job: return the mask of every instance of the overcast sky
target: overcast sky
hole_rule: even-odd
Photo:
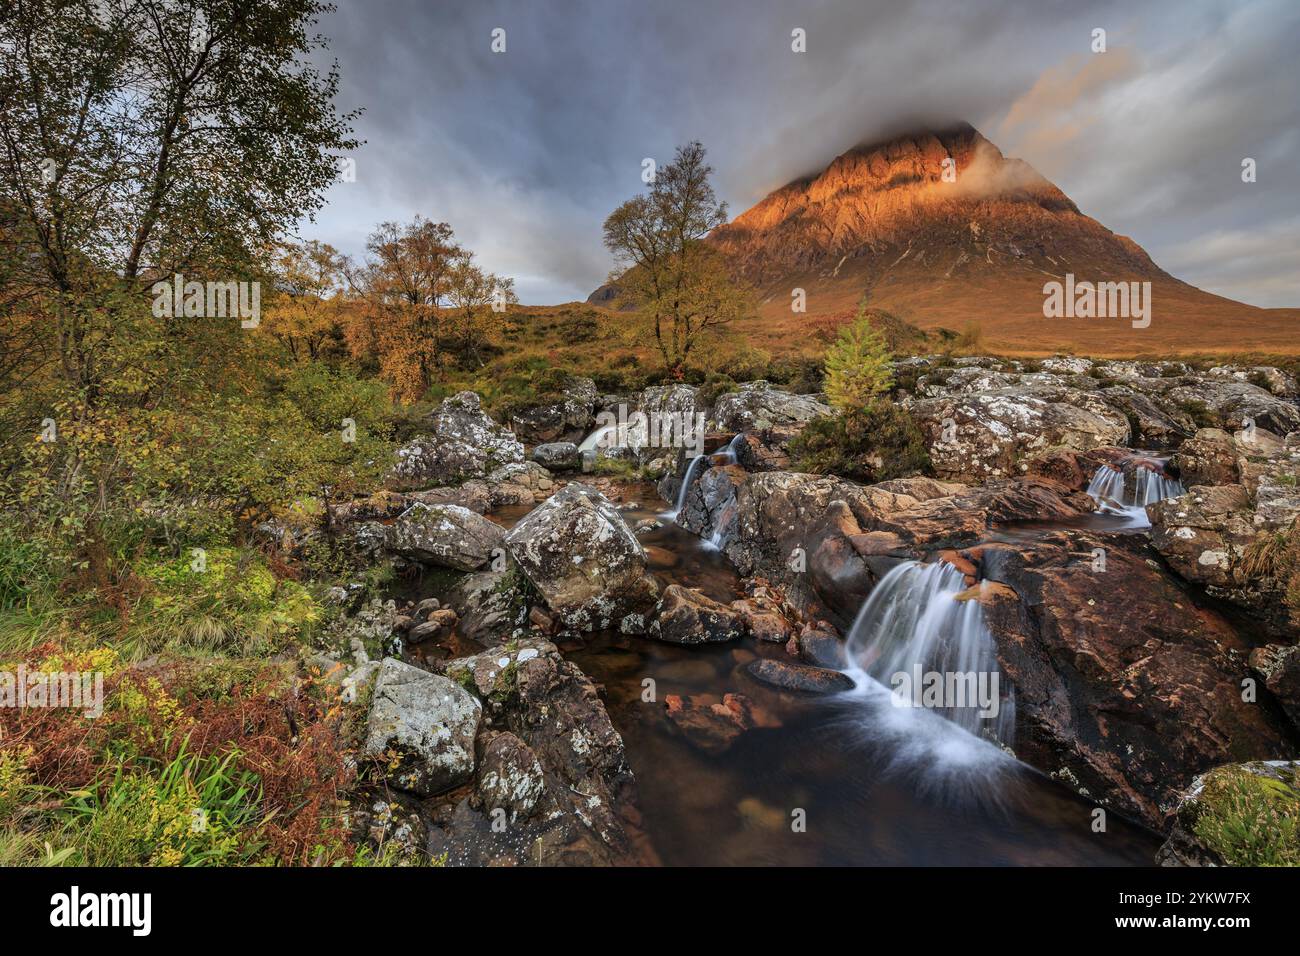
[[[488,268],[515,278],[521,301],[531,304],[583,299],[604,280],[613,262],[601,244],[602,221],[617,204],[640,190],[642,159],[670,160],[675,146],[696,138],[704,143],[733,218],[785,181],[820,169],[853,144],[900,131],[966,119],[1010,155],[1026,159],[1105,226],[1134,238],[1170,273],[1208,290],[1262,306],[1300,306],[1300,12],[1298,0],[1125,2],[1069,0],[785,0],[462,0],[336,0],[339,9],[319,24],[342,71],[341,107],[361,109],[355,181],[334,186],[326,209],[300,230],[357,256],[377,221],[425,216],[448,222]],[[1258,163],[1258,182],[1242,183],[1241,162],[1248,156]],[[807,51],[791,51],[791,30],[806,30]],[[1106,30],[1107,52],[1090,52],[1095,28]],[[505,29],[506,52],[490,50],[495,28]]]

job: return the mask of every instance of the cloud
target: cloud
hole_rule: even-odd
[[[341,105],[362,108],[357,182],[335,186],[328,209],[302,231],[359,253],[368,230],[381,219],[424,215],[449,222],[489,268],[517,277],[524,302],[557,302],[582,297],[602,282],[612,263],[600,240],[603,218],[639,188],[642,158],[668,159],[677,145],[698,138],[707,146],[719,191],[735,216],[777,186],[825,167],[836,155],[861,142],[912,129],[971,121],[1007,153],[1025,159],[1107,226],[1131,236],[1170,269],[1170,251],[1197,236],[1259,228],[1300,215],[1300,191],[1283,174],[1298,148],[1300,7],[1284,0],[1234,4],[1212,0],[1177,0],[1134,7],[1121,0],[1019,2],[808,0],[705,0],[651,5],[629,0],[484,0],[459,6],[406,0],[352,0],[321,21],[342,70]],[[1199,259],[1186,279],[1217,292],[1241,281]],[[1244,192],[1237,171],[1245,154],[1260,162],[1260,181]],[[1091,30],[1107,28],[1111,52],[1090,54]],[[507,52],[495,55],[488,47],[495,26],[507,30]],[[807,53],[789,49],[795,26],[807,31]],[[1288,292],[1270,285],[1268,300]]]

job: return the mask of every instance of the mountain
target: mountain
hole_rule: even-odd
[[[1259,309],[1202,291],[1164,272],[1138,244],[1085,215],[1067,195],[1023,161],[1007,157],[973,127],[964,124],[947,130],[925,131],[851,148],[819,172],[778,189],[708,237],[733,261],[737,273],[757,289],[762,315],[749,329],[751,339],[764,348],[784,348],[811,317],[852,312],[865,294],[868,304],[926,330],[945,328],[958,332],[977,325],[985,346],[1032,353],[1072,348],[1082,353],[1117,354],[1250,350],[1290,352],[1300,351],[1300,309]],[[1078,282],[1151,282],[1151,323],[1136,329],[1128,318],[1044,318],[1045,282],[1065,282],[1068,273]],[[807,314],[791,311],[792,289],[806,290]],[[592,295],[593,304],[612,304],[618,290],[607,286]]]

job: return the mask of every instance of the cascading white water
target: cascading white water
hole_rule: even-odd
[[[934,710],[969,732],[1011,746],[1014,738],[1014,691],[1001,677],[992,636],[984,622],[982,605],[975,599],[957,600],[967,588],[963,574],[945,561],[928,565],[909,560],[892,569],[879,583],[862,606],[848,636],[847,649],[851,666],[894,691],[895,703]],[[920,693],[918,688],[928,685],[933,693]]]
[[[691,460],[681,482],[676,502],[673,510],[664,516],[673,521],[681,512],[685,505],[686,498],[693,481],[703,462],[708,461],[711,466],[718,463],[715,459],[724,458],[723,464],[735,463],[737,459],[735,448],[738,442],[743,439],[743,434],[737,433],[725,448],[711,454],[697,456]]]
[[[602,447],[606,447],[607,439],[618,431],[617,425],[607,425],[599,428],[583,439],[578,448],[579,452],[592,451]]]
[[[1126,517],[1134,527],[1149,527],[1150,522],[1146,514],[1146,506],[1161,500],[1182,495],[1186,491],[1180,480],[1170,478],[1143,464],[1135,464],[1137,458],[1098,467],[1086,491],[1098,502],[1098,512]]]

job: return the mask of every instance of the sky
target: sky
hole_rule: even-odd
[[[708,151],[716,188],[734,217],[791,179],[819,171],[847,148],[894,134],[969,121],[1009,155],[1028,161],[1102,224],[1139,242],[1165,270],[1206,290],[1261,306],[1300,307],[1300,0],[1161,0],[1106,2],[1079,0],[590,0],[335,0],[338,7],[318,24],[341,71],[340,109],[364,109],[356,123],[355,181],[334,184],[326,207],[299,231],[358,257],[373,226],[384,220],[408,221],[418,214],[448,224],[489,270],[514,277],[521,302],[545,305],[587,298],[615,265],[602,244],[601,223],[617,205],[640,191],[643,159],[670,162],[675,147],[698,138]],[[1242,162],[1255,160],[1256,182],[1242,182]],[[791,50],[795,29],[804,30],[806,51]],[[493,32],[504,29],[505,52],[493,52]],[[1095,30],[1105,30],[1105,52],[1093,52]]]

